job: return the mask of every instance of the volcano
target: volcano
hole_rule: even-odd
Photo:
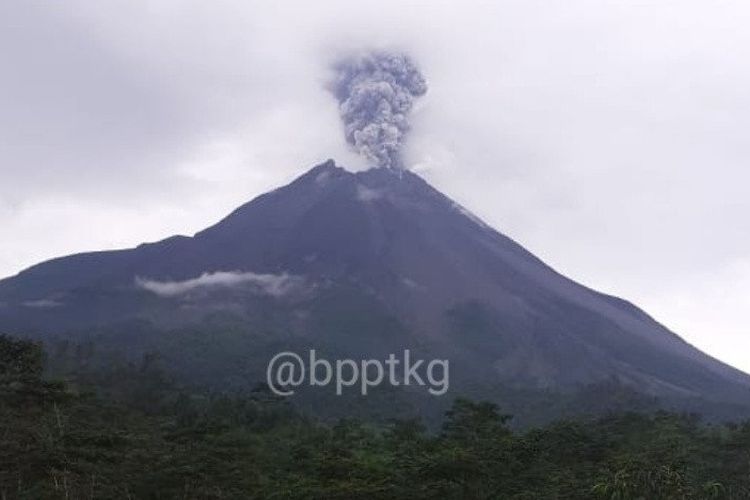
[[[537,391],[564,391],[613,379],[643,394],[673,401],[700,401],[702,405],[745,405],[750,395],[749,376],[699,351],[626,300],[598,293],[561,275],[512,240],[486,224],[413,173],[382,168],[353,173],[328,160],[287,185],[253,199],[216,224],[190,237],[176,236],[130,249],[77,254],[41,263],[0,282],[0,331],[51,341],[93,339],[109,348],[132,353],[159,350],[177,374],[204,384],[235,388],[261,379],[268,357],[282,348],[316,348],[331,354],[366,359],[407,348],[450,360],[454,387],[469,387],[490,400],[495,386]]]

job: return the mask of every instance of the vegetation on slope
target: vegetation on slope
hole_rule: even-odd
[[[43,351],[41,345],[0,336],[0,499],[46,498],[335,499],[421,498],[462,499],[740,499],[750,498],[750,423],[735,425],[706,425],[693,416],[662,413],[610,415],[590,421],[567,420],[524,431],[510,430],[511,417],[502,414],[494,404],[456,399],[437,432],[428,432],[419,420],[396,421],[380,427],[349,419],[328,425],[300,416],[285,403],[260,390],[242,397],[190,392],[173,386],[150,357],[140,365],[122,369],[116,378],[97,381],[108,388],[104,396],[85,392],[73,385],[45,380],[43,373]]]

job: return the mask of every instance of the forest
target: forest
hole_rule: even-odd
[[[243,396],[191,390],[174,385],[153,355],[97,378],[51,377],[45,368],[46,351],[40,343],[0,335],[0,499],[22,499],[420,499],[750,499],[750,423],[709,423],[694,415],[662,412],[613,413],[592,418],[558,420],[541,426],[519,429],[512,426],[513,417],[493,403],[456,398],[437,427],[416,419],[392,420],[381,424],[355,419],[324,421],[307,416],[260,385]]]

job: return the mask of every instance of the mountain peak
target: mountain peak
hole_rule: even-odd
[[[373,167],[359,171],[351,171],[337,164],[334,159],[329,159],[324,162],[317,165],[298,177],[293,183],[299,181],[306,182],[313,181],[323,185],[330,179],[337,179],[346,178],[351,180],[355,180],[368,185],[381,185],[394,184],[419,181],[424,182],[419,176],[407,170],[381,167]]]
[[[119,322],[152,321],[156,336],[163,328],[234,324],[248,336],[248,349],[258,353],[274,345],[267,332],[283,335],[300,334],[294,342],[313,341],[345,348],[366,360],[373,355],[365,346],[394,349],[408,345],[425,345],[456,363],[456,373],[468,381],[499,381],[527,387],[566,387],[617,377],[649,393],[679,397],[702,397],[738,402],[747,396],[750,378],[694,349],[629,303],[592,291],[555,272],[515,242],[475,218],[412,171],[381,168],[351,172],[328,160],[314,167],[289,184],[254,198],[214,225],[190,238],[173,238],[133,249],[75,255],[45,262],[0,283],[0,329],[36,331],[45,334],[105,326],[117,331]],[[262,293],[271,284],[279,284],[276,294]],[[167,288],[176,292],[164,297],[157,292]]]
[[[328,159],[325,161],[315,166],[296,179],[299,180],[317,180],[318,178],[322,178],[330,176],[334,176],[338,177],[342,176],[351,175],[351,172],[337,165],[333,159]]]

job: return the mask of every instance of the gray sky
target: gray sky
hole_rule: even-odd
[[[750,372],[750,172],[750,62],[750,4],[744,1],[510,1],[476,2],[334,1],[258,2],[122,1],[52,2],[13,0],[0,3],[0,276],[7,276],[41,260],[78,251],[132,246],[176,233],[193,234],[254,196],[288,181],[328,156],[356,170],[364,165],[345,145],[333,97],[323,89],[329,63],[348,49],[369,47],[405,50],[416,58],[431,87],[416,107],[406,162],[441,190],[569,276],[592,287],[630,299],[704,351]]]

